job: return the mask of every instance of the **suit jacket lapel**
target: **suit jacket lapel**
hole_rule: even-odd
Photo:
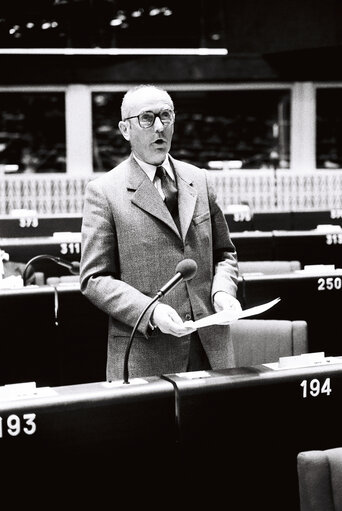
[[[177,163],[171,158],[177,177],[178,195],[178,199],[179,215],[181,228],[182,238],[184,242],[193,216],[197,199],[197,193],[196,189],[192,185],[192,180],[191,176],[187,173],[185,168],[178,162]]]
[[[163,222],[170,228],[180,237],[180,234],[176,225],[170,213],[166,207],[159,193],[151,181],[145,173],[139,166],[133,157],[131,155],[129,162],[129,168],[127,178],[127,189],[132,191],[132,202],[145,211],[156,217]]]

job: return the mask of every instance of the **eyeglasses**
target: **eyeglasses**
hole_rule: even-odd
[[[173,124],[175,119],[175,114],[173,110],[169,109],[163,109],[159,113],[155,113],[151,111],[145,111],[138,115],[129,117],[123,120],[127,121],[126,120],[134,118],[138,118],[138,121],[141,128],[150,128],[154,123],[157,116],[165,127],[166,126]]]

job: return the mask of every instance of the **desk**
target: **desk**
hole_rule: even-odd
[[[270,511],[281,509],[299,511],[299,504],[296,462],[298,451],[310,449],[323,449],[342,445],[342,435],[339,416],[342,396],[342,365],[273,371],[263,366],[209,372],[209,377],[200,378],[193,372],[193,377],[178,375],[167,375],[168,381],[174,382],[182,458],[183,476],[188,478],[188,485],[198,489],[198,502],[194,500],[194,504],[211,503],[212,507],[224,504],[227,509],[238,510],[260,509]]]
[[[261,232],[263,231],[231,233],[232,240],[236,248],[238,256],[241,261],[272,260],[299,260],[302,266],[313,264],[334,264],[337,266],[341,265],[342,257],[342,233],[322,232],[316,231],[283,231]]]
[[[160,497],[151,486],[165,483],[170,488],[169,480],[162,481],[163,463],[172,461],[175,451],[174,397],[173,385],[159,378],[145,378],[142,384],[114,385],[104,382],[80,385],[47,388],[39,387],[35,395],[14,397],[10,401],[0,398],[2,486],[5,493],[8,484],[13,483],[15,494],[11,494],[12,501],[17,503],[18,498],[25,502],[33,500],[35,504],[43,504],[42,510],[50,506],[46,503],[51,500],[70,504],[70,499],[81,507],[81,503],[89,504],[90,497],[95,494],[97,501],[113,499],[113,505],[127,498],[130,504],[144,502],[147,494],[151,503]]]
[[[40,385],[68,385],[98,381],[104,379],[107,353],[107,316],[81,294],[78,282],[53,286],[31,286],[16,290],[0,290],[0,315],[1,325],[0,362],[0,384],[4,384],[34,380]],[[281,275],[246,276],[238,281],[238,298],[245,309],[273,299],[279,296],[281,300],[275,307],[255,317],[257,319],[274,319],[305,320],[308,325],[309,352],[324,351],[328,356],[341,354],[340,332],[340,310],[342,287],[342,273],[307,275],[301,272]],[[56,316],[56,292],[58,307]]]
[[[340,225],[342,226],[342,209],[333,209],[331,210],[314,211],[292,212],[291,215],[291,228],[295,230],[306,230],[315,229],[319,225],[325,224]],[[274,228],[279,229],[278,226]]]
[[[274,241],[274,260],[299,260],[303,265],[318,264],[334,264],[338,267],[342,266],[341,264],[342,258],[342,230],[340,233],[311,231],[273,231]]]
[[[21,238],[25,237],[52,236],[54,232],[81,232],[82,215],[68,214],[63,214],[45,215],[41,214],[38,216],[20,216],[14,217],[6,215],[0,215],[0,238],[13,237]]]
[[[309,274],[302,271],[289,274],[271,275],[247,275],[239,282],[238,297],[244,309],[255,306],[280,296],[281,301],[273,308],[255,317],[261,319],[272,319],[305,320],[308,325],[309,352],[324,351],[328,355],[337,355],[341,354],[340,329],[340,317],[342,293],[342,270],[337,272]]]
[[[244,232],[232,232],[231,235],[232,240],[236,248],[239,260],[244,261],[273,260],[275,259],[274,252],[274,246],[275,240],[272,232],[252,231],[248,231]],[[295,257],[290,258],[295,260]]]
[[[307,264],[341,264],[342,256],[342,232],[338,233],[311,231],[246,231],[244,232],[232,232],[231,236],[237,250],[238,256],[241,261],[271,260],[299,260],[303,266]],[[0,238],[0,248],[9,253],[11,260],[25,263],[31,258],[40,254],[49,254],[59,256],[70,260],[79,261],[81,254],[81,234],[76,233],[66,233],[59,236],[47,236],[16,238]],[[57,275],[62,274],[55,272],[51,275]],[[46,264],[42,262],[38,264]]]
[[[151,503],[162,495],[172,505],[193,503],[193,508],[226,504],[228,509],[238,510],[259,509],[270,511],[277,509],[299,510],[296,457],[301,450],[324,449],[341,445],[340,406],[342,395],[342,363],[321,366],[274,371],[264,366],[215,371],[192,373],[145,378],[142,383],[125,385],[120,381],[108,385],[104,382],[47,389],[42,388],[39,394],[9,400],[0,399],[0,411],[2,430],[1,446],[4,492],[8,481],[14,481],[18,492],[22,493],[27,477],[32,486],[36,500],[45,499],[46,483],[55,500],[60,494],[69,500],[64,487],[70,477],[73,488],[77,482],[76,501],[87,501],[92,490],[99,500],[104,490],[106,498],[123,499],[138,505],[147,500]]]
[[[80,261],[81,253],[81,237],[80,233],[68,233],[58,236],[44,236],[17,238],[0,238],[0,248],[9,254],[10,260],[15,262],[26,263],[32,258],[38,255],[45,254],[57,256],[69,261]],[[40,260],[34,262],[33,266],[34,270],[43,272],[46,278],[52,276],[70,275],[70,272],[65,268],[58,265],[50,260]]]
[[[48,236],[29,237],[19,238],[0,238],[0,248],[8,253],[10,257],[10,260],[25,263],[33,257],[42,254],[48,254],[61,257],[71,261],[76,260],[80,261],[81,245],[80,233],[75,233],[70,235],[67,234],[60,237]]]
[[[283,211],[263,212],[257,212],[250,215],[246,215],[242,213],[226,213],[225,216],[231,232],[241,232],[246,230],[250,231],[257,230],[263,231],[282,230],[310,230],[315,229],[318,225],[323,224],[342,225],[342,209],[332,209],[334,210],[310,211],[297,211],[287,212]]]
[[[256,230],[263,231],[271,231],[274,229],[291,230],[292,226],[292,212],[272,212],[270,213],[255,213],[250,216],[241,214],[225,213],[225,217],[227,221],[230,231],[231,232],[256,231]]]
[[[30,286],[20,289],[8,290],[0,289],[0,316],[1,332],[0,355],[0,385],[29,381],[35,381],[39,386],[46,385],[53,386],[92,382],[105,379],[107,344],[107,315],[94,306],[81,294],[77,282],[55,286]]]

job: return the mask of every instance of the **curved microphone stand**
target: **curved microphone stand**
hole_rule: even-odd
[[[30,265],[36,261],[42,259],[46,259],[51,260],[64,267],[68,268],[71,273],[75,275],[79,274],[79,262],[75,261],[71,262],[65,260],[59,257],[47,254],[42,254],[34,257],[29,260],[26,264],[22,275],[24,287],[26,284],[27,272]]]
[[[129,342],[126,349],[124,360],[124,379],[123,383],[128,385],[129,381],[129,377],[128,364],[129,356],[134,336],[142,318],[148,309],[153,304],[159,299],[164,296],[183,280],[188,280],[194,277],[197,271],[197,265],[195,261],[191,259],[184,259],[177,265],[176,270],[176,274],[158,291],[156,295],[151,301],[144,309],[141,313],[135,325],[131,334]]]
[[[129,382],[129,375],[128,364],[129,356],[131,348],[135,333],[140,323],[142,318],[150,306],[158,300],[162,295],[160,291],[144,309],[141,313],[135,325],[131,334],[130,339],[125,352],[124,363],[124,379],[123,383],[128,384]]]

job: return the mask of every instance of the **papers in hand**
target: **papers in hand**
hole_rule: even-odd
[[[254,316],[263,312],[269,309],[275,305],[280,301],[280,297],[264,304],[240,311],[239,312],[231,310],[224,310],[201,319],[196,321],[188,321],[184,322],[184,324],[198,329],[204,327],[214,325],[226,324],[237,320],[245,317]]]

